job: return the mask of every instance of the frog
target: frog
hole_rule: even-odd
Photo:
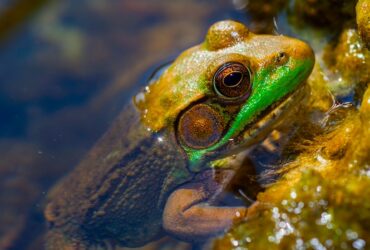
[[[305,82],[312,70],[315,60],[311,47],[303,41],[282,35],[254,34],[242,23],[231,20],[224,20],[211,25],[202,43],[182,52],[171,64],[161,70],[153,80],[124,107],[113,124],[78,165],[49,191],[45,203],[45,217],[48,228],[46,235],[46,249],[104,249],[118,246],[138,247],[167,235],[189,242],[197,242],[223,233],[238,219],[253,215],[255,205],[219,206],[211,202],[212,198],[223,186],[214,180],[215,165],[223,165],[217,169],[226,173],[235,171],[228,167],[228,157],[246,152],[265,138],[280,124],[285,122],[284,117],[300,102],[307,91]]]

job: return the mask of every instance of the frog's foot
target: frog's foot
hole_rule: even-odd
[[[163,224],[164,228],[167,232],[180,239],[188,241],[203,241],[208,237],[214,236],[222,233],[229,229],[235,220],[241,219],[249,216],[248,214],[250,210],[253,215],[255,206],[251,206],[250,208],[242,207],[219,207],[210,205],[207,203],[208,197],[207,192],[202,184],[190,184],[192,185],[185,186],[173,192],[168,199],[164,210],[163,219]]]

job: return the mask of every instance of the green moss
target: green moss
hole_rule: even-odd
[[[370,241],[370,200],[364,198],[370,196],[370,177],[351,174],[334,181],[325,179],[318,171],[305,171],[299,181],[284,194],[279,203],[271,204],[273,206],[261,214],[238,225],[216,244],[216,249],[316,249],[325,249],[319,246],[331,249],[365,249],[366,243]]]
[[[356,19],[358,28],[363,40],[369,50],[370,48],[370,2],[367,0],[359,0],[356,6],[356,12],[357,14]]]

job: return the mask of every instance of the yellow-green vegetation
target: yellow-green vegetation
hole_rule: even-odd
[[[355,87],[363,90],[367,83],[370,82],[370,52],[366,47],[356,29],[346,29],[342,31],[336,44],[330,44],[326,49],[324,55],[324,59],[331,73],[333,80],[329,82],[330,89],[337,94],[342,94],[351,90]]]
[[[249,1],[238,1],[243,4],[235,6],[238,8],[243,7],[244,2],[246,10],[251,19],[252,19],[249,27],[256,33],[272,33],[276,29],[274,19],[278,13],[288,5],[289,1],[287,0],[273,0],[275,1],[267,0],[253,0]],[[233,2],[238,2],[237,0]]]
[[[324,28],[340,30],[342,26],[351,21],[355,15],[355,10],[356,0],[324,0],[326,1],[318,0],[294,0],[293,3],[293,10],[291,10],[297,18],[296,21],[302,24],[308,25],[306,24],[309,23],[315,26],[325,27]]]
[[[356,12],[357,14],[356,19],[359,31],[365,44],[370,50],[370,1],[368,0],[359,0],[356,6]]]
[[[281,171],[285,173],[280,180],[258,196],[259,212],[234,226],[234,228],[221,239],[217,240],[214,249],[368,249],[370,244],[370,202],[368,198],[370,193],[370,87],[368,87],[362,99],[362,103],[358,109],[351,107],[332,109],[328,114],[331,118],[326,122],[325,132],[319,134],[309,143],[305,142],[303,153],[299,154],[295,160],[283,166]]]

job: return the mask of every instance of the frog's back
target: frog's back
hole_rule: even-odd
[[[162,214],[163,206],[169,191],[177,185],[171,178],[174,170],[187,172],[183,155],[174,144],[176,140],[161,141],[160,134],[152,134],[140,123],[140,115],[131,103],[121,114],[109,130],[71,174],[66,177],[50,192],[45,214],[51,228],[48,242],[59,240],[71,244],[75,242],[98,245],[107,240],[119,243],[120,245],[131,246],[140,245],[155,238],[161,234]]]

